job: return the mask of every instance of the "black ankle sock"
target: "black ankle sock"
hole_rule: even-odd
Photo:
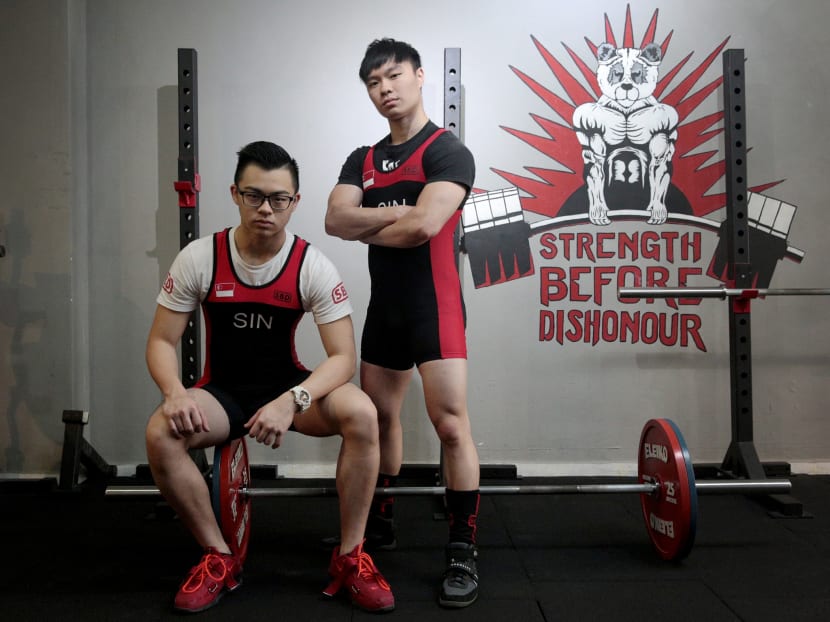
[[[376,495],[372,502],[370,510],[370,515],[378,515],[387,519],[392,519],[394,516],[394,496],[390,495]],[[377,487],[387,488],[396,486],[398,476],[379,473],[377,481]]]
[[[462,491],[447,489],[446,494],[447,509],[449,516],[449,542],[462,542],[470,544],[476,544],[477,518],[479,509],[480,495],[478,490]]]

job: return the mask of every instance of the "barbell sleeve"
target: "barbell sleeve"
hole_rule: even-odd
[[[825,296],[830,295],[830,289],[822,288],[738,288],[716,287],[654,287],[648,288],[638,287],[618,288],[618,298],[707,298],[718,298],[722,299],[738,297],[747,298],[754,298],[770,296]]]

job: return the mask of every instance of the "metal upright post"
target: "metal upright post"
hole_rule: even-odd
[[[444,127],[461,140],[461,82],[460,75],[461,53],[460,48],[445,48],[444,53]]]
[[[178,179],[173,185],[179,196],[180,249],[199,237],[199,206],[200,178],[198,173],[197,50],[189,48],[178,48],[178,143],[179,147],[178,164]],[[199,308],[191,314],[181,340],[181,377],[185,387],[193,386],[201,375],[201,337]],[[191,450],[190,455],[204,474],[211,469],[203,450]]]
[[[746,123],[744,49],[732,49],[724,52],[723,61],[724,116],[726,165],[726,228],[730,286],[738,288],[751,287],[751,267],[748,230],[746,144]],[[722,467],[740,476],[762,479],[765,475],[753,443],[750,303],[748,299],[735,298],[729,301],[730,373],[731,385],[732,440]]]
[[[750,256],[748,210],[746,94],[745,71],[745,55],[743,49],[729,49],[723,53],[723,77],[726,174],[726,228],[730,286],[737,288],[755,288]],[[752,479],[764,479],[767,475],[755,449],[753,437],[753,411],[750,306],[750,298],[735,297],[729,301],[729,326],[732,439],[720,469],[736,477]],[[781,514],[789,516],[803,516],[803,506],[799,501],[787,495],[771,495],[770,500]]]
[[[179,139],[178,178],[174,185],[179,195],[180,219],[180,249],[184,247],[199,236],[199,207],[198,194],[200,190],[200,180],[198,172],[197,91],[197,55],[195,49],[178,48],[178,82],[179,124],[178,135]],[[182,338],[181,346],[182,362],[182,380],[186,387],[192,386],[198,379],[201,372],[199,313],[197,309],[191,316]]]

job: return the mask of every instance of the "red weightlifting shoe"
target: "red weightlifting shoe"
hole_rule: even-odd
[[[389,585],[376,567],[369,554],[363,551],[363,542],[350,553],[340,556],[340,547],[334,548],[328,572],[333,579],[323,593],[328,596],[335,596],[341,589],[345,589],[354,605],[368,612],[385,612],[393,610],[395,606],[394,596]]]
[[[226,591],[230,592],[238,588],[241,584],[241,565],[235,556],[231,554],[219,553],[215,548],[209,547],[205,552],[200,562],[190,570],[189,574],[180,587],[174,599],[174,606],[176,610],[193,613],[202,611],[216,605]]]

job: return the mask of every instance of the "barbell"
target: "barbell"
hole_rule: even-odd
[[[751,299],[772,296],[825,296],[830,295],[830,289],[822,288],[739,288],[717,287],[684,287],[680,288],[666,287],[647,288],[634,287],[630,288],[618,288],[618,298],[718,298],[722,299],[733,298]]]
[[[667,419],[652,419],[646,423],[641,433],[638,451],[638,479],[635,483],[527,485],[502,485],[480,486],[479,493],[488,495],[537,494],[565,495],[576,494],[639,494],[643,517],[650,540],[660,557],[666,560],[678,560],[688,555],[694,543],[697,517],[697,494],[772,494],[789,492],[792,487],[790,480],[778,479],[696,481],[688,449],[677,425]],[[211,488],[213,509],[222,532],[232,550],[244,561],[247,555],[251,520],[251,500],[256,497],[337,496],[336,487],[252,487],[246,443],[244,437],[229,442],[215,449]],[[406,496],[411,495],[444,495],[446,488],[438,486],[411,486],[407,487],[378,487],[375,494]],[[110,486],[105,489],[105,496],[159,495],[159,490],[151,486]]]

